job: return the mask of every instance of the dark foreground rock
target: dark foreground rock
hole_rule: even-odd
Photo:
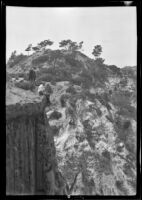
[[[6,190],[7,194],[54,194],[61,194],[65,193],[65,185],[61,174],[58,170],[58,168],[55,157],[55,150],[53,137],[52,132],[47,120],[45,120],[44,111],[46,104],[46,98],[37,96],[37,95],[30,91],[26,92],[20,89],[10,87],[11,90],[7,89],[6,102]]]

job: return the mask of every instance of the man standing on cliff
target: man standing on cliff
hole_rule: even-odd
[[[36,77],[36,73],[32,67],[29,72],[29,82],[30,80],[32,84],[35,84]]]

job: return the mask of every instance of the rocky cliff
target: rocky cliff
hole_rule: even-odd
[[[54,128],[54,141],[56,149],[56,155],[59,169],[62,173],[68,184],[68,194],[75,195],[134,195],[136,191],[136,126],[135,111],[129,104],[128,108],[115,105],[113,101],[114,94],[107,96],[106,91],[102,89],[101,95],[98,95],[97,90],[93,89],[93,95],[89,95],[88,91],[84,97],[85,90],[77,92],[77,86],[74,86],[74,90],[72,89],[70,94],[67,95],[66,91],[70,91],[64,82],[64,86],[61,84],[55,87],[59,88],[55,91],[56,99],[61,95],[66,98],[64,105],[61,104],[54,108],[49,110],[46,114],[49,121],[50,126]],[[50,117],[55,111],[61,114],[61,118],[57,119]],[[118,98],[116,91],[115,98]]]
[[[46,100],[37,95],[37,88],[33,91],[19,89],[17,85],[11,86],[7,86],[7,104],[6,108],[7,120],[7,187],[7,191],[13,191],[36,193],[79,195],[136,195],[136,138],[136,108],[137,110],[136,99],[137,94],[136,87],[136,67],[127,67],[120,69],[115,66],[106,65],[100,61],[94,61],[83,54],[79,52],[74,53],[58,52],[58,58],[54,59],[53,56],[56,51],[48,50],[29,56],[25,59],[11,68],[8,65],[7,74],[9,80],[13,77],[23,77],[27,80],[27,74],[29,66],[33,66],[37,74],[36,85],[48,82],[53,91],[51,98],[51,105],[46,107]]]

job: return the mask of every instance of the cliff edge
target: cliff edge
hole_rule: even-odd
[[[26,91],[20,88],[12,87],[7,87],[6,92],[6,118],[7,120],[26,115],[26,116],[35,115],[43,112],[46,105],[46,101],[45,97],[42,96],[42,97],[37,94],[37,93],[30,91],[31,90]]]

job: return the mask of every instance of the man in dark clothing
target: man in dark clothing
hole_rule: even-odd
[[[35,82],[36,78],[36,73],[32,68],[29,72],[29,81],[34,82]]]

